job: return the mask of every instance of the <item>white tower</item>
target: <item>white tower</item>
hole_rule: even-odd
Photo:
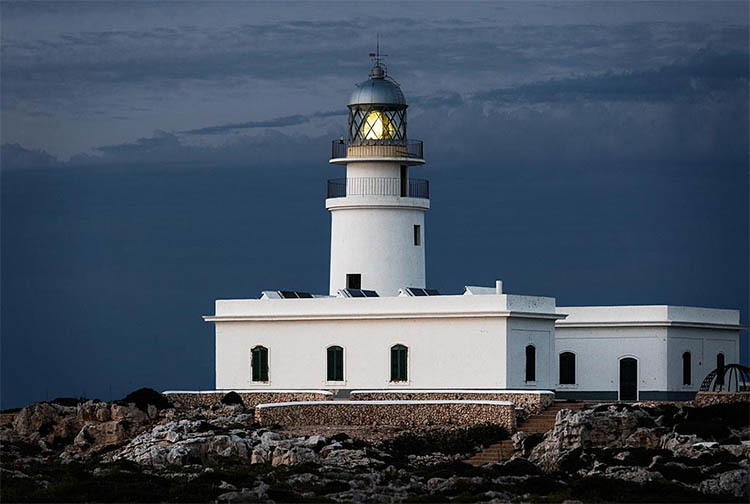
[[[398,84],[389,76],[378,54],[368,80],[359,84],[349,100],[348,141],[338,140],[333,141],[331,164],[346,165],[346,178],[329,180],[326,207],[331,213],[331,243],[330,294],[335,295],[339,289],[348,288],[374,290],[381,296],[395,296],[402,287],[425,287],[425,241],[424,214],[429,208],[429,181],[409,178],[409,167],[424,164],[422,141],[407,140],[406,101]]]

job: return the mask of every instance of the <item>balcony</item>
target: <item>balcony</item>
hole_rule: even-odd
[[[423,143],[421,140],[395,141],[392,143],[380,140],[359,142],[355,144],[350,144],[343,140],[332,140],[332,159],[343,159],[353,157],[369,158],[376,157],[386,157],[405,158],[419,160],[423,160]]]
[[[359,177],[355,178],[346,178],[332,179],[328,180],[327,193],[327,198],[335,198],[351,196],[368,196],[372,195],[381,196],[394,196],[427,199],[429,199],[429,181],[422,179],[409,179],[407,184],[399,178],[373,177]]]

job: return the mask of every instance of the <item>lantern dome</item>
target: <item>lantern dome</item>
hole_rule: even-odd
[[[387,76],[385,69],[380,63],[376,63],[370,73],[370,78],[364,82],[360,83],[352,94],[348,104],[349,106],[367,104],[394,105],[401,105],[405,107],[407,104],[403,93],[399,85],[391,78]]]

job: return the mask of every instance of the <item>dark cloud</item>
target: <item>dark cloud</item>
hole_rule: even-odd
[[[298,114],[290,116],[276,118],[268,120],[255,121],[251,121],[212,126],[183,131],[181,133],[193,135],[211,135],[222,134],[238,130],[264,128],[276,128],[300,125],[309,122],[311,118],[323,118],[347,115],[345,111],[320,111],[309,115],[302,115]]]
[[[531,83],[505,89],[499,89],[476,93],[474,99],[499,103],[523,102],[527,103],[593,101],[617,101],[662,102],[684,101],[695,102],[725,91],[736,91],[747,88],[749,71],[748,64],[749,52],[734,52],[722,55],[711,51],[702,51],[688,61],[663,66],[653,69],[617,73],[610,71],[603,74],[582,76]]]
[[[0,146],[0,164],[4,170],[13,169],[40,168],[56,167],[62,165],[57,158],[40,149],[27,149],[16,143],[6,143]]]

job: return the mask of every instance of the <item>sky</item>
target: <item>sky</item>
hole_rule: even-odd
[[[120,397],[142,385],[158,389],[211,389],[214,381],[214,328],[200,318],[213,312],[214,299],[257,297],[263,289],[292,289],[327,293],[330,219],[324,206],[326,179],[343,176],[343,168],[329,165],[330,142],[346,132],[346,103],[356,84],[366,79],[377,37],[390,75],[399,82],[408,100],[408,137],[423,140],[427,166],[413,169],[413,176],[431,180],[431,205],[425,228],[428,287],[459,294],[465,285],[490,285],[502,278],[506,292],[555,296],[559,305],[668,304],[740,309],[743,325],[750,325],[749,217],[748,2],[333,3],[145,2],[2,2],[0,75],[1,193],[0,252],[0,408],[61,396]],[[741,361],[749,363],[748,333],[742,331]]]

